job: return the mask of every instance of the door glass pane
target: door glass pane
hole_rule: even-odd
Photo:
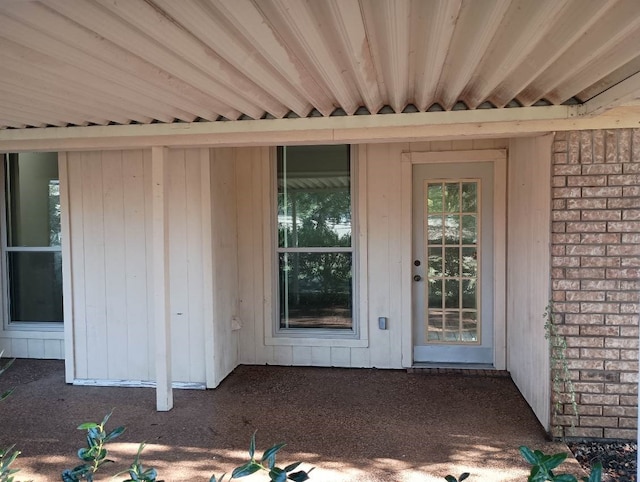
[[[427,205],[426,218],[428,235],[426,241],[428,257],[427,291],[426,295],[428,300],[426,337],[428,342],[449,343],[479,343],[478,304],[478,232],[479,220],[478,205],[479,185],[478,181],[467,181],[447,182],[427,184]],[[443,215],[433,213],[436,208],[446,211]]]
[[[351,247],[351,198],[349,146],[300,146],[281,148],[278,160],[277,180],[278,184],[278,221],[279,247]]]
[[[11,320],[23,322],[59,322],[63,320],[62,299],[62,259],[61,252],[41,252],[27,251],[25,252],[8,252],[8,258]]]
[[[57,153],[23,153],[9,155],[7,165],[7,245],[13,247],[41,247],[60,246],[60,207]]]
[[[279,253],[280,328],[318,328],[351,329],[353,324],[352,315],[352,253],[296,253]]]

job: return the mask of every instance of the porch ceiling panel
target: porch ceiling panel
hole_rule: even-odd
[[[0,2],[0,129],[65,126],[146,124],[365,114],[493,108],[584,103],[592,99],[637,100],[640,88],[634,90],[640,70],[640,2],[636,0],[180,0],[76,0],[28,0]],[[600,95],[626,81],[623,95]]]

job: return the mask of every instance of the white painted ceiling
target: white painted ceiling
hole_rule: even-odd
[[[640,0],[167,0],[0,0],[0,128],[164,123],[342,115],[491,108],[510,108],[584,102],[597,98],[621,100],[604,92],[623,82],[625,98],[637,99],[640,89]]]

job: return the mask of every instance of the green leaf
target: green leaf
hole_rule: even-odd
[[[570,474],[560,474],[556,476],[553,478],[554,482],[577,482],[577,481],[576,477]]]
[[[461,474],[458,480],[458,482],[461,482],[467,479],[470,475],[470,473],[466,472]]]
[[[458,481],[455,477],[451,475],[448,475],[444,477],[447,482],[458,482]]]
[[[104,441],[108,442],[120,436],[126,429],[124,426],[120,426],[108,433]]]
[[[303,482],[310,479],[308,472],[303,471],[299,471],[299,472],[292,473],[288,475],[288,479],[297,482]],[[308,471],[310,472],[312,469]]]
[[[95,460],[90,449],[84,448],[82,448],[78,450],[77,454],[80,459],[87,462]]]
[[[289,465],[284,468],[285,473],[286,472],[290,472],[298,467],[303,462],[296,462],[294,463]]]
[[[249,454],[251,460],[254,460],[255,448],[255,440],[256,432],[258,431],[254,431],[254,433],[253,433],[250,441]]]
[[[221,479],[216,479],[215,475],[212,475],[210,479],[209,478],[209,482],[223,482],[223,480],[226,475],[226,473],[225,473],[219,478]]]
[[[567,458],[568,454],[566,453],[557,453],[551,456],[545,456],[545,461],[541,464],[548,470],[552,470],[560,465]]]
[[[243,465],[234,469],[232,473],[232,478],[239,478],[247,476],[252,474],[260,470],[261,466],[254,461],[250,461]]]
[[[61,477],[63,482],[77,482],[79,481],[78,477],[73,474],[71,470],[67,469],[62,472]]]
[[[93,422],[86,422],[88,423],[84,423],[78,426],[77,429],[82,430],[87,430],[93,428],[97,428],[98,426],[99,425]]]
[[[275,466],[276,457],[276,453],[286,445],[285,443],[279,443],[266,450],[263,455],[261,461],[263,462],[267,462],[267,467],[270,469]]]
[[[269,471],[269,476],[271,481],[274,482],[286,482],[287,478],[287,475],[285,471],[279,468],[275,467]]]
[[[113,409],[107,414],[106,414],[102,421],[100,425],[103,427],[104,427],[112,415],[113,411]]]
[[[537,464],[538,460],[537,458],[532,451],[528,447],[524,446],[519,446],[519,450],[522,456],[529,464],[533,465]]]
[[[592,469],[591,474],[590,474],[588,479],[583,479],[587,482],[601,482],[602,476],[602,471],[603,469],[602,464],[599,460],[592,465]]]

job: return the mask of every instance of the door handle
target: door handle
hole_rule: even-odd
[[[414,281],[418,282],[422,280],[422,277],[419,275],[414,275],[413,278]]]

